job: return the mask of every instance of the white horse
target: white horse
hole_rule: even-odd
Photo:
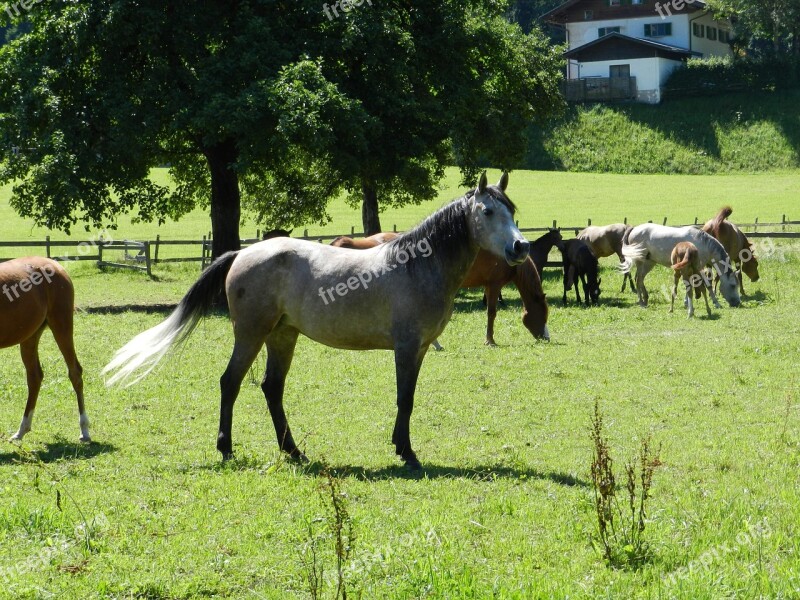
[[[686,241],[693,243],[697,247],[700,264],[712,266],[720,277],[720,291],[731,307],[739,306],[741,302],[735,270],[728,255],[720,242],[708,234],[691,226],[675,227],[646,223],[633,228],[622,248],[622,252],[625,259],[619,268],[624,272],[628,272],[636,264],[636,286],[640,306],[647,306],[649,295],[644,284],[644,278],[656,264],[672,267],[671,255],[674,248],[678,243]],[[715,307],[721,307],[712,289],[711,296]]]
[[[265,344],[268,356],[262,387],[281,449],[300,461],[307,460],[293,439],[282,404],[285,382],[299,334],[331,347],[356,350],[391,349],[395,354],[398,411],[392,438],[397,453],[412,470],[422,468],[410,444],[409,426],[418,374],[429,345],[440,335],[450,318],[456,293],[482,247],[512,265],[521,264],[528,257],[529,245],[514,223],[515,207],[505,194],[508,176],[504,173],[497,186],[488,186],[484,172],[477,189],[445,206],[417,227],[389,243],[359,252],[296,239],[281,237],[258,243],[238,252],[230,252],[217,259],[187,293],[171,316],[159,325],[139,335],[117,352],[103,372],[116,371],[108,383],[133,381],[149,373],[171,346],[185,341],[202,317],[209,313],[219,292],[225,290],[234,327],[234,348],[225,373],[221,377],[221,407],[217,448],[226,459],[232,455],[232,411],[242,380]]]

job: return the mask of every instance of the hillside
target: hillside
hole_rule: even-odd
[[[657,106],[630,104],[573,106],[563,119],[543,129],[532,129],[530,146],[525,168],[543,170],[563,170],[580,172],[713,174],[741,171],[751,172],[800,167],[800,90],[771,93],[740,93],[721,96],[671,100]]]

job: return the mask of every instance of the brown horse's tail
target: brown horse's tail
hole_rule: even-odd
[[[732,208],[729,206],[724,206],[719,212],[714,219],[712,225],[711,230],[712,234],[715,238],[719,239],[720,233],[720,228],[722,224],[732,213]]]
[[[187,339],[201,319],[210,313],[224,289],[228,273],[239,251],[235,251],[223,254],[206,270],[190,289],[169,317],[160,324],[138,335],[115,354],[113,358],[103,370],[104,374],[116,371],[106,382],[109,386],[119,382],[131,385],[147,375],[163,357],[170,347],[181,344]]]

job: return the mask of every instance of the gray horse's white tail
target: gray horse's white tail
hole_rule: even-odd
[[[176,308],[167,319],[158,325],[140,334],[116,352],[113,358],[103,369],[103,375],[116,371],[106,382],[107,387],[121,382],[127,386],[134,384],[147,375],[157,364],[171,347],[182,344],[190,335],[201,319],[210,313],[224,289],[226,278],[238,252],[228,252],[217,259],[192,286]]]
[[[624,273],[629,273],[635,261],[643,261],[647,259],[649,254],[648,248],[644,244],[638,243],[636,244],[624,244],[621,250],[625,259],[618,267],[619,270]]]

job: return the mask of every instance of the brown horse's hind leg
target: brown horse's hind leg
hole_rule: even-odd
[[[231,432],[234,404],[238,396],[242,381],[256,358],[263,343],[263,338],[256,338],[251,335],[246,338],[237,336],[232,354],[227,367],[220,379],[221,400],[219,429],[217,441],[217,448],[225,460],[233,458],[232,445],[232,436]],[[239,328],[245,330],[241,323],[237,323],[237,334]]]
[[[485,295],[487,302],[487,327],[485,345],[496,346],[496,344],[493,336],[494,328],[494,323],[496,318],[498,299],[501,290],[493,286],[487,286],[485,290]]]
[[[283,406],[283,397],[286,377],[291,364],[299,332],[294,328],[279,326],[268,335],[266,344],[268,356],[266,371],[261,387],[275,428],[277,439],[280,449],[301,462],[308,462],[307,457],[298,449],[291,432]]]
[[[77,358],[74,345],[73,332],[73,306],[69,304],[60,305],[48,315],[48,324],[67,365],[69,378],[76,394],[79,413],[79,424],[81,432],[80,441],[85,442],[91,441],[89,430],[89,420],[85,410],[83,387],[82,368]]]
[[[18,431],[12,436],[11,440],[20,440],[31,430],[32,422],[37,401],[43,378],[43,373],[38,353],[38,345],[44,328],[41,328],[30,338],[20,344],[21,357],[26,370],[28,392],[28,396],[22,420]]]

